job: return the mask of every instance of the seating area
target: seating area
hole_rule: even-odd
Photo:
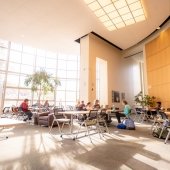
[[[92,142],[89,139],[88,135],[85,137],[81,137],[81,133],[76,140],[72,140],[69,135],[64,135],[62,139],[57,126],[52,129],[51,134],[49,134],[49,129],[42,126],[36,126],[27,124],[23,126],[11,126],[14,128],[5,129],[5,130],[9,137],[9,139],[1,141],[1,163],[0,165],[1,169],[17,167],[19,169],[24,166],[33,169],[42,169],[46,168],[51,169],[57,165],[57,169],[66,169],[70,168],[75,169],[80,166],[81,168],[88,169],[96,168],[99,169],[109,169],[112,165],[114,159],[114,168],[118,169],[122,167],[126,168],[130,167],[133,169],[139,168],[144,169],[157,169],[158,163],[161,170],[162,169],[166,169],[169,165],[169,140],[165,146],[164,140],[153,137],[150,133],[151,124],[147,122],[142,123],[136,123],[136,130],[132,132],[132,131],[117,129],[116,127],[117,121],[113,117],[112,121],[113,125],[108,127],[110,132],[100,137],[98,133],[90,135]],[[69,133],[69,126],[66,124],[63,128],[63,133]],[[78,129],[80,125],[76,124],[74,128]],[[5,132],[1,131],[1,135]],[[147,163],[143,161],[147,159]],[[131,163],[134,161],[136,162],[135,164]],[[122,155],[120,160],[119,155]],[[17,146],[15,142],[15,141],[17,141]]]
[[[169,155],[170,147],[170,46],[170,0],[59,0],[43,1],[23,0],[7,0],[1,1],[0,10],[0,126],[0,170],[139,170],[170,170],[170,159]]]

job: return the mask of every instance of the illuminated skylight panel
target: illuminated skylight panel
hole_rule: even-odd
[[[132,19],[126,20],[124,21],[126,25],[130,25],[135,23],[135,21],[132,17]]]
[[[119,9],[118,10],[119,14],[122,15],[123,15],[130,12],[129,8],[127,6]]]
[[[125,27],[125,24],[122,22],[115,24],[117,28],[120,28]]]
[[[129,4],[131,4],[140,0],[127,0],[126,2]]]
[[[142,15],[144,15],[144,13],[143,9],[137,9],[139,10],[132,11],[133,16],[136,17]]]
[[[115,1],[114,4],[117,9],[119,9],[123,7],[127,6],[127,4],[125,0],[117,0],[119,1]]]
[[[111,5],[108,5],[103,8],[106,13],[109,13],[116,10],[113,4],[109,4]]]
[[[110,20],[103,23],[105,26],[106,27],[112,26],[114,24],[110,21]]]
[[[94,11],[101,8],[101,7],[97,1],[95,1],[93,2],[88,5],[91,10]]]
[[[103,5],[103,7],[112,3],[111,0],[98,0],[98,2],[99,2],[102,7]]]
[[[115,18],[112,20],[114,24],[116,24],[122,22],[123,22],[121,18],[122,17],[118,17],[116,18]]]
[[[110,31],[112,31],[118,29],[113,25],[114,26],[110,26],[106,28]]]
[[[119,16],[119,13],[116,11],[114,11],[108,14],[108,15],[111,19],[115,18]]]
[[[145,16],[144,15],[140,15],[142,16],[135,17],[135,21],[138,22],[145,20]]]
[[[143,8],[142,7],[141,3],[139,2],[141,1],[138,1],[129,5],[130,10],[133,11],[139,9]]]
[[[107,15],[103,15],[103,16],[99,18],[101,22],[104,22],[109,20],[109,17]]]
[[[98,9],[100,10],[97,10],[94,12],[97,17],[101,17],[101,16],[105,15],[105,13],[103,9]]]
[[[125,21],[133,18],[133,17],[131,13],[127,13],[129,14],[122,15],[122,19]]]
[[[134,24],[134,23],[142,21],[146,19],[142,5],[140,0],[84,0],[87,4],[89,7],[95,14],[107,29],[110,31],[124,27],[124,26]]]

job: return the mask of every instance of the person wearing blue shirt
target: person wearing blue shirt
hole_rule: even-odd
[[[118,121],[118,123],[121,123],[121,119],[119,118],[124,117],[129,117],[129,116],[131,112],[131,107],[129,106],[127,101],[125,100],[122,101],[122,102],[124,106],[123,114],[122,112],[116,112],[116,117]]]

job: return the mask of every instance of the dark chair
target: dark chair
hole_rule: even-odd
[[[5,117],[12,118],[13,114],[12,116],[11,109],[11,107],[4,107],[3,111],[2,109],[3,115],[2,113],[1,117]]]
[[[109,120],[108,115],[106,112],[107,109],[102,109],[98,112],[97,121],[100,127],[100,125],[101,125],[105,127],[105,131],[109,133],[109,130],[107,126],[108,123],[111,123],[111,117],[109,121],[108,118]]]
[[[142,123],[144,118],[144,112],[142,108],[135,108],[134,111],[135,112],[135,116],[134,120],[138,122]]]
[[[168,118],[166,114],[164,112],[160,111],[157,110],[157,114],[154,118],[151,128],[151,133],[156,127],[156,129],[161,127],[163,130],[162,126],[165,120],[168,120]],[[160,136],[161,138],[161,133]]]
[[[95,130],[97,130],[99,134],[100,137],[101,130],[98,123],[97,119],[98,115],[98,110],[90,110],[89,114],[87,118],[87,119],[80,123],[80,126],[77,132],[77,134],[75,138],[76,139],[77,139],[79,132],[82,126],[85,126],[86,128],[86,133],[87,133],[89,137],[91,142],[92,142],[90,135],[89,129],[90,129],[94,126],[95,126]]]
[[[44,126],[51,127],[53,120],[53,113],[52,113],[48,111],[47,112],[37,113],[34,114],[34,124],[43,125]],[[56,125],[58,124],[53,124]]]

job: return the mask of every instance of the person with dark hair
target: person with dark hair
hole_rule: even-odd
[[[86,110],[91,110],[92,108],[91,102],[88,102],[86,105]]]
[[[116,112],[116,117],[118,121],[118,123],[122,123],[121,122],[120,118],[123,117],[128,117],[129,116],[131,112],[131,108],[129,104],[128,106],[128,102],[125,100],[123,100],[122,103],[124,106],[123,114],[122,112]]]
[[[43,107],[47,109],[48,111],[49,107],[49,103],[47,99],[44,103]]]
[[[95,110],[99,110],[100,108],[99,100],[95,100],[94,102],[93,109]]]
[[[80,105],[79,106],[79,110],[85,110],[85,105],[84,101],[81,101]]]
[[[156,108],[158,111],[161,110],[162,110],[161,102],[159,101],[158,100]]]
[[[28,104],[29,100],[28,99],[24,99],[24,101],[22,102],[20,106],[22,111],[27,115],[27,118],[23,120],[25,121],[29,119],[30,121],[31,119],[33,114],[32,113],[28,108]]]

